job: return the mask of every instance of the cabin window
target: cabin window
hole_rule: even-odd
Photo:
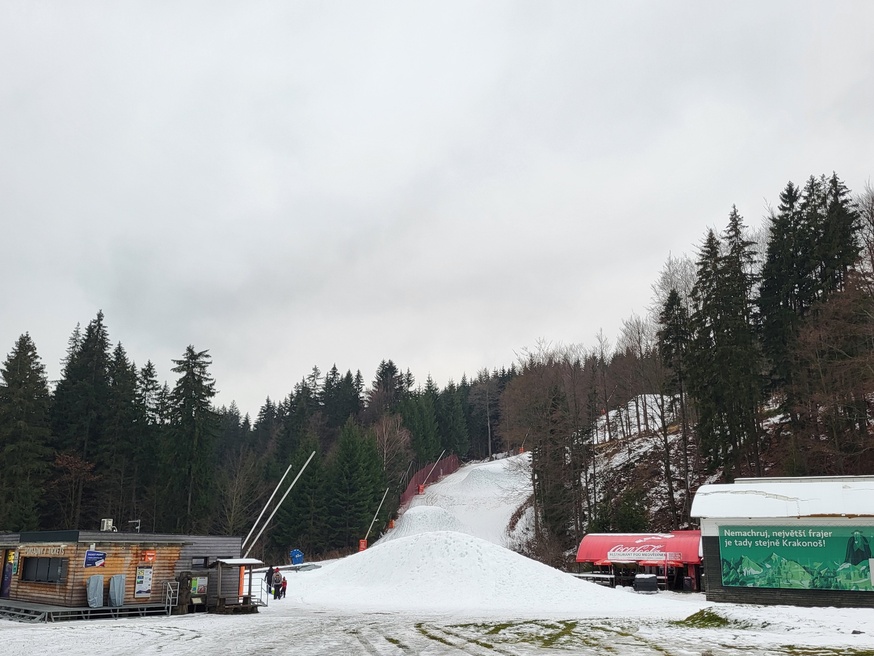
[[[208,557],[192,557],[191,562],[191,568],[194,569],[200,568],[202,569],[207,568],[208,562]]]
[[[60,558],[38,557],[23,557],[21,581],[58,583],[61,582],[67,559]]]

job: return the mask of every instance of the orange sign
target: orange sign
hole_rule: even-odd
[[[140,552],[141,561],[151,563],[155,561],[156,557],[156,550],[144,550]]]

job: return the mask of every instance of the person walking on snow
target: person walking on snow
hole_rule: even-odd
[[[286,595],[287,583],[286,577],[282,576],[281,589],[281,598],[285,598]]]
[[[283,578],[278,568],[277,568],[273,575],[273,587],[274,599],[279,599],[282,591],[282,580]]]

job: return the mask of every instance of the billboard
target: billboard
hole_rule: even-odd
[[[792,589],[818,589],[864,591],[874,591],[873,560],[870,546],[874,536],[874,527],[798,526],[719,526],[720,557],[723,586]]]

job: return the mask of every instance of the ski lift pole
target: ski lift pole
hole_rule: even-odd
[[[407,470],[403,473],[398,482],[400,484],[407,479],[407,477],[411,468],[413,464],[413,463],[412,459],[408,465]]]
[[[364,540],[367,540],[381,508],[383,504],[389,490],[389,487],[387,487],[382,498],[371,523],[365,536]]]
[[[291,468],[292,464],[290,463],[282,477],[276,486],[270,497],[266,503],[249,533],[243,541],[240,548],[245,547],[245,546],[264,514],[267,508],[275,496],[276,493],[285,479]]]
[[[244,558],[248,557],[249,553],[269,523],[304,471],[316,453],[315,449],[309,457],[276,506],[249,547],[243,555]]]

